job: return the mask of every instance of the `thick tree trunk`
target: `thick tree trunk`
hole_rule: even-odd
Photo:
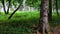
[[[52,0],[49,0],[49,10],[48,17],[49,21],[52,21]]]
[[[37,31],[37,32],[40,32],[42,34],[46,34],[44,33],[49,34],[49,30],[48,19],[48,0],[41,0],[41,6],[40,15],[40,19],[41,17],[40,21]],[[40,33],[36,33],[38,34]]]

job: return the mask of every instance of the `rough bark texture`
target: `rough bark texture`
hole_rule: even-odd
[[[39,34],[38,32],[42,33],[41,34],[46,34],[44,33],[49,34],[49,30],[48,19],[48,0],[41,0],[41,5],[40,16],[41,20],[40,18],[40,22],[37,30],[37,34]]]

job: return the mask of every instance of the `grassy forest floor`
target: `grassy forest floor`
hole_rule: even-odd
[[[38,26],[40,14],[39,13],[41,12],[35,11],[31,12],[33,11],[29,12],[16,12],[9,21],[8,18],[9,17],[11,13],[10,13],[6,15],[2,12],[0,14],[0,34],[33,34],[33,31],[36,30],[37,25]],[[51,29],[52,32],[55,32],[59,30],[60,32],[60,16],[58,17],[56,13],[57,12],[53,12],[52,16],[53,14],[52,20],[53,21],[49,22]]]

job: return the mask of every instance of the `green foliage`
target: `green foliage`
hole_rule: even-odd
[[[41,3],[41,0],[26,0],[26,5],[38,8],[40,6]],[[23,2],[24,0],[11,0],[11,4],[15,6]],[[56,3],[55,3],[57,1],[53,0],[53,7],[54,7],[54,9],[57,7],[55,5]],[[58,8],[60,8],[60,0],[57,0],[58,1]],[[10,1],[10,0],[3,0],[7,2]],[[0,0],[0,3],[2,0]]]
[[[39,7],[40,6],[41,0],[27,0],[26,3],[27,5],[35,7]]]
[[[26,0],[26,5],[34,7],[39,7],[41,2],[41,0]],[[7,1],[11,1],[11,4],[15,6],[23,2],[25,0],[5,0],[3,1],[9,2]],[[2,0],[0,0],[1,2]]]
[[[8,17],[11,13],[7,15],[6,15],[3,13],[0,14],[0,34],[7,34],[5,33],[9,34],[7,33],[12,34],[33,34],[33,30],[35,29],[30,27],[34,27],[38,25],[39,21],[39,13],[41,12],[36,11],[32,11],[30,12],[16,12],[13,17],[9,20],[8,21]],[[60,18],[57,17],[56,12],[53,12],[52,16],[53,14],[53,21],[52,21],[49,23],[51,27],[52,26],[60,25]]]
[[[14,34],[25,34],[23,33],[28,34],[32,34],[32,32],[33,28],[29,28],[31,27],[38,23],[39,21],[38,17],[39,19],[39,12],[18,12],[16,13],[15,13],[13,17],[9,20],[7,19],[10,14],[6,15],[3,13],[1,13],[0,18],[0,32],[1,30],[0,34],[7,33],[8,34],[9,32],[9,34],[13,33]],[[37,15],[37,19],[36,17]],[[5,32],[4,33],[4,31],[5,31]]]

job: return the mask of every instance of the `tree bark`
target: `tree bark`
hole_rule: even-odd
[[[46,34],[44,33],[49,34],[49,29],[48,18],[48,0],[41,0],[41,6],[40,15],[40,19],[41,17],[40,21],[37,31],[38,32],[40,32],[42,34]],[[36,33],[38,34],[40,33]]]

